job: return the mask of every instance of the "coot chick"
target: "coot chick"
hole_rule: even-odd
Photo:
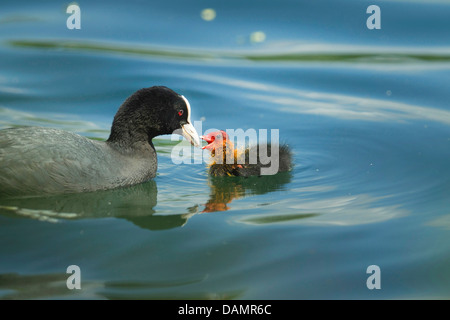
[[[243,150],[237,150],[226,132],[221,130],[200,137],[208,143],[208,144],[201,149],[210,149],[213,160],[209,167],[209,174],[212,176],[240,176],[247,177],[251,176],[272,175],[280,172],[289,171],[292,166],[292,153],[287,145],[280,145],[262,144],[252,146]]]
[[[190,120],[190,106],[188,100],[167,87],[156,86],[140,89],[125,100],[114,117],[108,141],[97,141],[72,133],[60,130],[37,127],[23,127],[0,130],[0,196],[18,196],[63,193],[70,193],[103,190],[133,185],[147,181],[156,176],[157,166],[157,155],[151,139],[159,135],[176,133],[181,134],[195,146],[200,146],[199,137]]]

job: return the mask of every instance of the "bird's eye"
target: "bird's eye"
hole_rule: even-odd
[[[183,110],[179,110],[178,112],[178,116],[182,117],[181,116],[183,115],[184,111]]]

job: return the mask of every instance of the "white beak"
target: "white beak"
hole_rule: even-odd
[[[190,143],[196,147],[198,147],[200,146],[200,142],[199,137],[195,129],[192,125],[191,123],[187,123],[183,125],[182,126],[182,134]]]

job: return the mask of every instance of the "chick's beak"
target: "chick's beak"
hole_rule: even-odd
[[[209,135],[205,135],[200,137],[201,139],[208,143],[208,144],[202,147],[202,149],[210,149],[212,145],[212,142],[215,140]]]
[[[182,125],[182,134],[190,143],[196,147],[199,147],[200,145],[199,137],[195,129],[192,125],[192,124],[188,122]]]

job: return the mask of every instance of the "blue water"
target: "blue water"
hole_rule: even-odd
[[[107,139],[111,121],[120,104],[138,88],[163,84],[188,97],[200,135],[209,129],[279,129],[280,139],[293,149],[295,166],[291,172],[263,178],[214,180],[207,176],[207,154],[198,153],[192,163],[174,164],[170,155],[179,142],[166,135],[154,140],[159,156],[158,177],[144,184],[119,190],[0,201],[0,297],[4,299],[435,299],[448,299],[450,295],[450,89],[450,5],[449,1],[288,1],[132,1],[81,1],[81,30],[66,28],[66,3],[4,0],[0,6],[0,128],[33,124],[63,129],[97,139]],[[381,30],[368,30],[366,8],[373,3],[381,8]],[[81,274],[81,290],[68,290],[66,268],[78,264]],[[366,283],[370,264],[379,266],[381,289],[369,289]],[[216,13],[210,22],[202,18],[202,10],[210,8]]]

